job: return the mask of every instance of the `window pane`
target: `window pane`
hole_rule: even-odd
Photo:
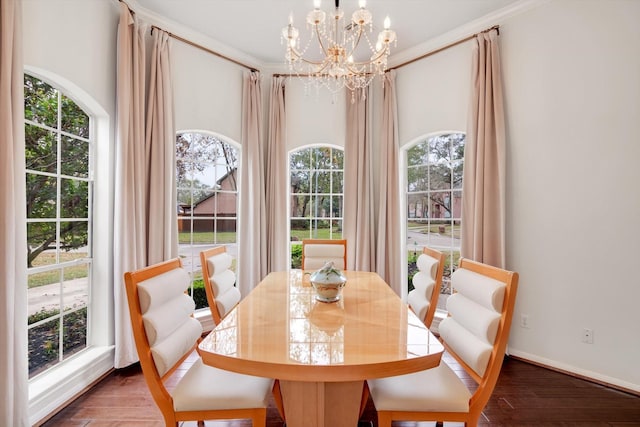
[[[343,150],[337,149],[332,149],[333,161],[332,167],[335,169],[344,169],[344,154]]]
[[[233,218],[224,218],[218,217],[216,220],[216,243],[233,243],[237,242],[236,233],[237,228],[236,227],[237,221]]]
[[[291,171],[291,181],[290,179],[291,187],[291,192],[295,194],[296,193],[309,193],[311,187],[310,184],[310,174],[308,170],[304,170]]]
[[[57,187],[57,181],[55,177],[52,177],[26,173],[26,185],[27,191],[26,193],[27,201],[26,209],[27,213],[27,218],[39,219],[50,218],[55,218],[57,213],[56,209],[57,203],[56,191]]]
[[[65,96],[61,94],[61,107],[62,131],[81,137],[88,138],[89,136],[89,117],[80,107],[71,100]]]
[[[60,223],[60,245],[61,249],[68,250],[75,248],[79,249],[79,253],[86,254],[86,246],[88,242],[88,223],[85,221],[69,221]]]
[[[36,222],[27,224],[27,238],[28,250],[27,267],[42,265],[49,265],[57,263],[56,252],[51,250],[56,248],[56,222]]]
[[[55,173],[57,169],[57,145],[55,132],[44,129],[30,124],[25,124],[25,166],[27,170],[31,170],[41,172]]]
[[[87,307],[67,313],[66,311],[63,316],[63,323],[64,327],[63,334],[63,359],[67,359],[74,354],[87,347]]]
[[[38,326],[29,329],[28,333],[29,373],[30,377],[58,363],[59,351],[59,317]]]
[[[344,175],[342,171],[335,171],[333,172],[332,173],[332,186],[331,188],[332,192],[337,193],[342,193],[343,191],[344,186],[343,179],[343,175]]]
[[[29,76],[25,74],[24,80],[25,114],[25,119],[33,121],[53,128],[57,128],[58,108],[58,91],[46,83],[34,77]]]
[[[343,211],[343,197],[344,196],[341,195],[337,196],[333,196],[332,199],[332,207],[331,216],[335,218],[340,218],[344,215],[342,215]]]
[[[61,210],[60,214],[62,218],[88,218],[88,183],[89,182],[62,178],[61,181]]]
[[[329,169],[332,163],[331,152],[331,148],[325,147],[317,147],[313,149],[312,167],[316,169]]]
[[[429,189],[428,172],[428,165],[418,166],[408,168],[407,173],[407,182],[408,186],[407,188],[409,192],[421,191],[425,191]]]
[[[331,221],[331,231],[332,235],[331,238],[334,239],[342,239],[342,220],[335,220]]]
[[[290,241],[300,241],[303,239],[310,237],[311,221],[310,220],[296,219],[292,219],[290,227],[291,229],[291,236]]]
[[[87,178],[89,173],[89,142],[64,136],[66,137],[62,137],[61,146],[61,173],[65,175],[77,177]]]
[[[64,268],[63,273],[64,277],[63,288],[63,310],[75,310],[86,306],[88,301],[89,293],[89,265],[85,263]]]
[[[311,148],[299,150],[295,152],[290,155],[290,167],[291,171],[303,169],[307,169],[307,170],[311,168]]]
[[[327,194],[331,192],[331,184],[330,180],[331,174],[330,172],[316,172],[312,174],[312,193],[323,193]]]

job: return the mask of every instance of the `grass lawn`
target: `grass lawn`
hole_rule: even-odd
[[[337,239],[341,239],[343,234],[334,232],[333,236],[330,235],[330,228],[319,228],[311,232],[307,229],[291,229],[290,234],[291,238],[296,238],[301,241],[303,239],[313,238],[322,239],[331,239],[329,238]]]
[[[60,269],[54,269],[54,270],[28,275],[28,287],[31,288],[56,283],[60,281]],[[87,264],[83,264],[64,267],[64,280],[69,280],[79,278],[87,277],[89,269]],[[52,265],[56,263],[55,252],[42,252],[33,262],[33,267],[48,265]],[[86,257],[86,253],[68,252],[60,252],[59,263],[71,261],[77,259]]]
[[[191,244],[191,236],[193,236],[193,244],[212,244],[217,243],[224,244],[233,243],[237,242],[236,236],[236,232],[220,232],[216,233],[217,238],[214,242],[214,234],[211,230],[210,232],[193,232],[195,233],[183,232],[179,233],[179,244]]]

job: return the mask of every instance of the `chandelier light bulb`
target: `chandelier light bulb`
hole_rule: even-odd
[[[384,28],[385,30],[389,30],[390,28],[390,20],[389,16],[387,16],[384,21]]]
[[[366,0],[359,0],[359,6],[362,10],[363,9],[366,7]]]
[[[320,9],[321,5],[321,0],[314,0],[313,5],[314,3],[314,8],[316,9]]]
[[[293,16],[293,12],[291,11],[289,15],[289,21],[288,19],[289,25],[293,25],[294,20]]]

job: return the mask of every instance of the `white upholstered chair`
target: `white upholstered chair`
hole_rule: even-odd
[[[430,327],[436,311],[438,299],[440,294],[445,261],[445,255],[441,252],[431,248],[425,247],[422,254],[417,259],[417,267],[419,271],[415,274],[412,280],[414,290],[410,291],[407,298],[409,306],[424,323],[428,327]]]
[[[209,306],[212,314],[213,320],[216,325],[236,306],[241,299],[241,294],[239,290],[235,285],[236,280],[236,276],[234,271],[230,269],[233,262],[233,257],[227,253],[225,246],[218,246],[200,252],[200,256],[205,290]]]
[[[378,427],[390,427],[392,420],[427,421],[450,421],[463,422],[468,426],[475,426],[495,387],[503,361],[511,323],[519,274],[461,258],[458,269],[452,274],[452,285],[456,291],[447,301],[448,316],[439,325],[440,337],[446,349],[479,385],[473,394],[449,366],[443,361],[435,368],[406,375],[368,380],[368,386],[378,414]]]
[[[162,413],[166,426],[176,427],[180,421],[198,421],[218,419],[234,419],[247,418],[252,420],[253,426],[266,426],[266,409],[274,381],[270,379],[239,374],[204,365],[199,357],[173,387],[167,388],[165,383],[188,356],[192,355],[202,333],[202,326],[192,315],[196,304],[185,292],[190,282],[190,277],[182,267],[180,260],[176,258],[133,272],[128,272],[124,275],[130,315],[137,350],[144,377],[155,402]]]
[[[323,267],[325,263],[330,261],[334,262],[334,267],[339,270],[343,270],[347,268],[347,241],[344,239],[303,239],[302,244],[302,259],[301,268],[304,270],[317,270]]]

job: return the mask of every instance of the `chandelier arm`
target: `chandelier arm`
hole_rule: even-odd
[[[314,25],[317,38],[319,44],[323,54],[326,58],[328,55],[328,54],[323,42],[322,38],[320,34],[319,27],[316,23],[315,25]],[[310,61],[305,61],[308,62]]]
[[[368,65],[374,63],[384,56],[388,48],[385,43],[385,47],[375,54],[377,55],[367,61],[360,62],[356,62],[352,63],[352,65],[357,66],[361,66]]]
[[[358,26],[359,30],[358,31],[357,39],[356,39],[352,49],[346,56],[347,58],[353,54],[359,45],[362,37],[363,31],[362,27],[359,24]]]
[[[303,55],[294,48],[290,46],[289,46],[288,50],[292,53],[296,60],[299,60],[311,65],[320,66],[325,62],[323,61],[312,61],[307,59],[303,57]]]

